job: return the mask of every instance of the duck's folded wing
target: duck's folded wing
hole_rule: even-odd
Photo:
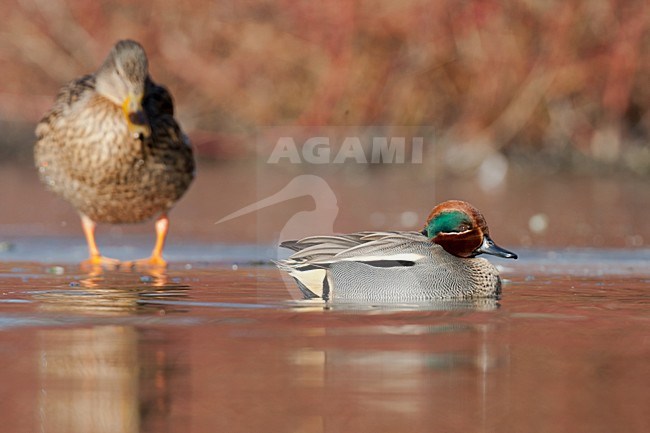
[[[424,252],[431,246],[426,237],[416,232],[403,232],[401,233],[388,233],[382,236],[378,236],[372,235],[365,238],[365,242],[353,247],[340,252],[333,257],[331,261],[351,261],[368,263],[372,265],[377,262],[382,266],[392,266],[397,265],[410,266],[417,261],[425,258]]]
[[[428,240],[418,232],[361,232],[343,235],[314,236],[295,241],[287,241],[280,245],[297,251],[288,259],[294,263],[308,263],[316,265],[322,265],[342,261],[374,262],[388,263],[389,261],[400,262],[407,266],[423,257],[416,251],[428,247]]]
[[[307,248],[320,245],[337,245],[341,247],[341,249],[347,249],[359,244],[361,238],[356,234],[335,235],[326,235],[312,236],[297,240],[290,240],[282,242],[279,246],[296,251],[300,251]]]
[[[335,256],[346,249],[346,248],[338,244],[326,242],[325,243],[317,244],[302,248],[290,256],[291,260],[299,261],[306,260],[311,261],[326,260]]]

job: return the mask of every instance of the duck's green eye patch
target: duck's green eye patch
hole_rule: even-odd
[[[428,237],[432,238],[441,233],[456,233],[469,230],[472,226],[470,219],[464,212],[458,211],[444,211],[432,218],[429,222],[426,229]]]

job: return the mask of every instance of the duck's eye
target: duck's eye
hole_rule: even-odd
[[[471,226],[468,224],[464,223],[458,226],[458,232],[463,232],[467,231],[471,229]]]

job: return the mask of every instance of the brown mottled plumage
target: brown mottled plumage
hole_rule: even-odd
[[[174,118],[172,98],[165,88],[157,85],[149,78],[146,54],[137,42],[126,40],[117,43],[97,72],[70,82],[61,89],[53,106],[36,127],[35,161],[42,181],[52,190],[70,202],[81,214],[91,253],[91,263],[104,263],[94,243],[94,223],[137,223],[157,216],[158,241],[148,264],[166,264],[161,256],[167,227],[166,214],[187,190],[194,177],[194,161],[191,146]]]

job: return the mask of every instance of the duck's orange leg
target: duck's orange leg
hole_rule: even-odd
[[[162,214],[155,222],[156,238],[156,242],[154,248],[150,257],[129,262],[124,262],[122,266],[129,267],[139,267],[143,266],[148,267],[167,267],[167,262],[162,256],[163,251],[169,227],[169,220],[166,214]]]
[[[157,219],[155,224],[156,236],[156,243],[151,256],[149,259],[149,263],[153,265],[162,266],[166,266],[167,262],[163,259],[162,254],[164,247],[169,227],[169,220],[166,214],[163,214]]]
[[[81,215],[81,222],[83,231],[88,245],[90,257],[81,264],[83,265],[100,266],[115,267],[119,265],[119,260],[114,259],[102,256],[100,253],[96,243],[95,236],[96,223],[85,215]]]

